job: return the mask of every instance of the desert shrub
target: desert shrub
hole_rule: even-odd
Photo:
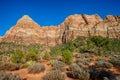
[[[92,54],[86,53],[82,53],[84,54],[80,54],[79,57],[81,59],[87,58],[91,58],[92,56]]]
[[[84,53],[85,58],[88,58],[92,56],[88,53]]]
[[[20,68],[26,68],[33,65],[34,64],[36,63],[33,61],[28,61],[25,63],[20,65]]]
[[[45,70],[45,65],[40,63],[37,63],[33,65],[28,67],[28,72],[31,73],[39,73]]]
[[[65,63],[69,64],[73,62],[73,56],[72,52],[71,52],[68,50],[64,50],[62,54],[62,59]]]
[[[118,39],[112,39],[112,47],[111,47],[113,52],[118,53],[120,53],[120,40]]]
[[[0,55],[0,61],[6,62],[10,62],[11,60],[11,55],[9,54],[4,54]]]
[[[93,36],[89,38],[88,37],[88,42],[92,43],[90,42],[92,42],[93,45],[94,43],[94,47],[92,48],[92,52],[96,54],[96,55],[106,55],[110,54],[110,53],[112,49],[112,40],[108,38],[106,38],[99,36]],[[90,46],[89,48],[91,49]],[[88,45],[89,47],[89,44]],[[105,53],[106,54],[104,54],[104,53]]]
[[[82,63],[83,61],[83,60],[79,58],[79,59],[76,60],[76,63]]]
[[[37,60],[39,58],[39,54],[37,49],[35,48],[30,48],[28,52],[28,53],[25,54],[25,57],[26,61],[33,60]]]
[[[45,53],[43,57],[43,59],[49,59],[51,57],[49,53]]]
[[[80,68],[77,64],[73,63],[70,65],[70,70],[73,71],[79,71],[80,69]]]
[[[97,61],[104,61],[102,62],[106,61],[105,58],[102,57],[98,57]]]
[[[62,55],[61,47],[57,46],[59,47],[52,47],[51,50],[50,54],[51,56],[55,56]]]
[[[76,62],[78,65],[83,67],[83,65],[89,65],[89,61],[80,59],[77,59]]]
[[[52,64],[53,68],[53,70],[57,70],[64,71],[65,69],[65,63],[60,61],[57,61]]]
[[[80,48],[80,52],[83,53],[88,52],[88,50],[89,50],[87,46],[86,45],[81,47]]]
[[[52,65],[58,60],[53,59],[48,62]]]
[[[93,43],[94,41],[94,43],[97,47],[101,47],[106,44],[107,44],[107,40],[104,39],[107,39],[100,36],[93,36],[91,37],[90,38],[90,39]]]
[[[98,61],[95,65],[96,65],[96,67],[106,68],[110,68],[114,66],[109,62],[105,61]]]
[[[78,38],[73,41],[75,47],[78,48],[81,46],[87,45],[86,44],[86,38],[82,36],[78,36],[80,37],[76,37]]]
[[[94,58],[88,58],[87,61],[89,62],[94,61]]]
[[[87,48],[88,48],[90,52],[93,52],[95,47],[96,47],[94,42],[89,38],[86,40],[87,44]]]
[[[36,61],[27,61],[26,64],[30,65],[30,66],[36,63],[34,62]]]
[[[16,50],[14,54],[12,55],[11,60],[12,62],[17,63],[21,63],[25,61],[25,60],[24,56],[23,51],[20,50]]]
[[[0,70],[7,70],[11,71],[18,70],[19,69],[19,65],[17,64],[12,63],[0,62]]]
[[[29,65],[25,63],[20,65],[20,69],[27,68],[29,67]]]
[[[0,72],[0,80],[27,80],[22,78],[17,74],[10,73],[4,72]]]
[[[84,65],[83,64],[79,62],[79,63],[76,64],[80,67],[84,67]]]
[[[47,73],[43,76],[43,80],[65,80],[66,79],[66,75],[61,73],[59,70],[54,70],[52,71]]]
[[[84,65],[89,65],[89,61],[86,60],[84,61],[83,62]]]
[[[65,44],[64,43],[61,50],[63,51],[64,50],[68,50],[72,52],[75,51],[76,48],[75,47],[73,42],[69,42]]]
[[[89,80],[90,76],[89,72],[86,70],[82,68],[81,68],[76,64],[71,64],[70,67],[71,71],[72,69],[72,73],[74,77],[75,78],[76,78],[80,80]]]
[[[84,59],[85,57],[85,55],[84,54],[80,54],[80,59]]]
[[[76,58],[80,58],[80,54],[75,54],[74,57]]]
[[[119,68],[120,64],[120,57],[116,57],[116,58],[113,57],[110,61],[114,66]]]

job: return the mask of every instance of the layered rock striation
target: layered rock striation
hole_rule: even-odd
[[[79,36],[84,36],[88,37],[93,36],[100,36],[112,38],[116,38],[120,39],[120,16],[116,16],[108,15],[105,19],[99,18],[101,17],[96,14],[94,15],[88,15],[84,14],[80,15],[74,14],[76,15],[72,15],[66,18],[64,22],[57,26],[41,26],[39,25],[34,21],[27,15],[25,15],[20,19],[18,21],[16,25],[11,28],[11,29],[6,32],[6,35],[1,38],[0,39],[1,42],[12,42],[20,44],[29,44],[34,43],[43,44],[51,46],[53,46],[68,42],[75,39]]]

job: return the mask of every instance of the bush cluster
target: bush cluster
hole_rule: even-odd
[[[16,50],[12,56],[11,59],[12,62],[17,63],[23,63],[25,61],[23,51],[21,50]]]
[[[12,63],[0,62],[0,70],[6,70],[11,71],[18,70],[19,69],[19,65],[17,64]]]
[[[33,65],[28,67],[28,73],[39,73],[44,71],[45,69],[45,65],[41,63],[36,63]]]
[[[97,66],[95,67],[104,68],[109,68],[113,67],[113,64],[109,63],[111,62],[103,61],[98,61],[95,65]]]
[[[0,80],[28,80],[26,79],[21,78],[18,74],[9,73],[5,72],[0,72]]]
[[[28,52],[27,53],[23,53],[23,51],[21,50],[16,50],[13,55],[12,54],[11,61],[14,63],[25,63],[27,61],[33,60],[34,61],[38,59],[39,57],[38,50],[37,50],[34,48],[30,48]]]
[[[51,71],[47,73],[43,76],[43,80],[65,80],[66,79],[66,75],[61,73],[62,72],[58,70],[54,70],[52,71]]]
[[[120,67],[120,57],[114,57],[116,58],[113,57],[110,61],[114,66],[120,69],[119,65]]]
[[[51,50],[50,55],[53,56],[57,56],[62,55],[62,51],[60,46],[56,47],[57,46],[51,48]]]
[[[72,69],[72,73],[74,77],[75,78],[76,78],[80,80],[89,80],[90,79],[90,75],[88,71],[80,67],[76,64],[71,64],[70,67],[71,71]]]
[[[27,61],[26,63],[20,64],[20,68],[28,68],[28,67],[33,65],[34,64],[36,63],[33,61]]]
[[[71,52],[78,51],[76,52],[87,53],[92,53],[97,55],[108,56],[115,54],[120,53],[120,40],[116,39],[112,39],[99,36],[92,36],[88,38],[82,37],[81,36],[76,39],[70,42],[68,42],[62,45],[55,47],[54,46],[51,50],[51,54],[52,56],[55,55],[60,55],[61,57],[61,53],[62,54],[64,50],[69,50]],[[77,57],[79,58],[80,56],[78,55]]]
[[[56,61],[52,64],[53,70],[57,70],[64,71],[65,69],[65,63],[60,61]]]
[[[29,53],[26,53],[24,58],[25,58],[26,61],[32,60],[35,61],[39,58],[39,54],[37,49],[33,48],[30,48],[28,52]]]
[[[90,58],[86,59],[82,60],[84,59],[77,59],[76,62],[80,67],[84,67],[84,65],[89,65],[90,62],[94,60],[92,59],[88,59]]]
[[[45,53],[43,57],[44,60],[45,58],[45,60],[50,58],[52,56],[48,53]]]

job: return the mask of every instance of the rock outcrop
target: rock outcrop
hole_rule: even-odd
[[[17,24],[11,28],[1,40],[1,42],[14,42],[20,44],[29,44],[34,43],[45,44],[51,46],[53,46],[68,42],[69,41],[74,40],[76,37],[81,36],[87,36],[85,37],[94,36],[100,36],[112,38],[120,38],[120,16],[116,16],[108,15],[104,20],[97,15],[98,14],[92,15],[86,15],[84,14],[80,15],[74,14],[76,15],[72,15],[68,17],[67,17],[63,23],[57,26],[41,26],[39,25],[28,16],[26,15],[22,17],[22,18],[18,20]]]

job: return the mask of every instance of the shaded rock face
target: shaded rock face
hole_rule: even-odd
[[[100,36],[112,38],[120,38],[120,16],[116,16],[108,15],[104,20],[100,18],[97,14],[93,15],[86,15],[84,14],[80,15],[74,14],[76,15],[72,15],[68,17],[67,17],[63,23],[57,26],[40,26],[28,16],[26,15],[22,17],[22,18],[18,20],[17,24],[10,29],[2,39],[0,37],[0,41],[3,42],[14,42],[20,44],[27,44],[36,43],[43,44],[51,46],[53,46],[68,42],[75,39],[79,36],[87,36],[85,37],[94,36]]]

